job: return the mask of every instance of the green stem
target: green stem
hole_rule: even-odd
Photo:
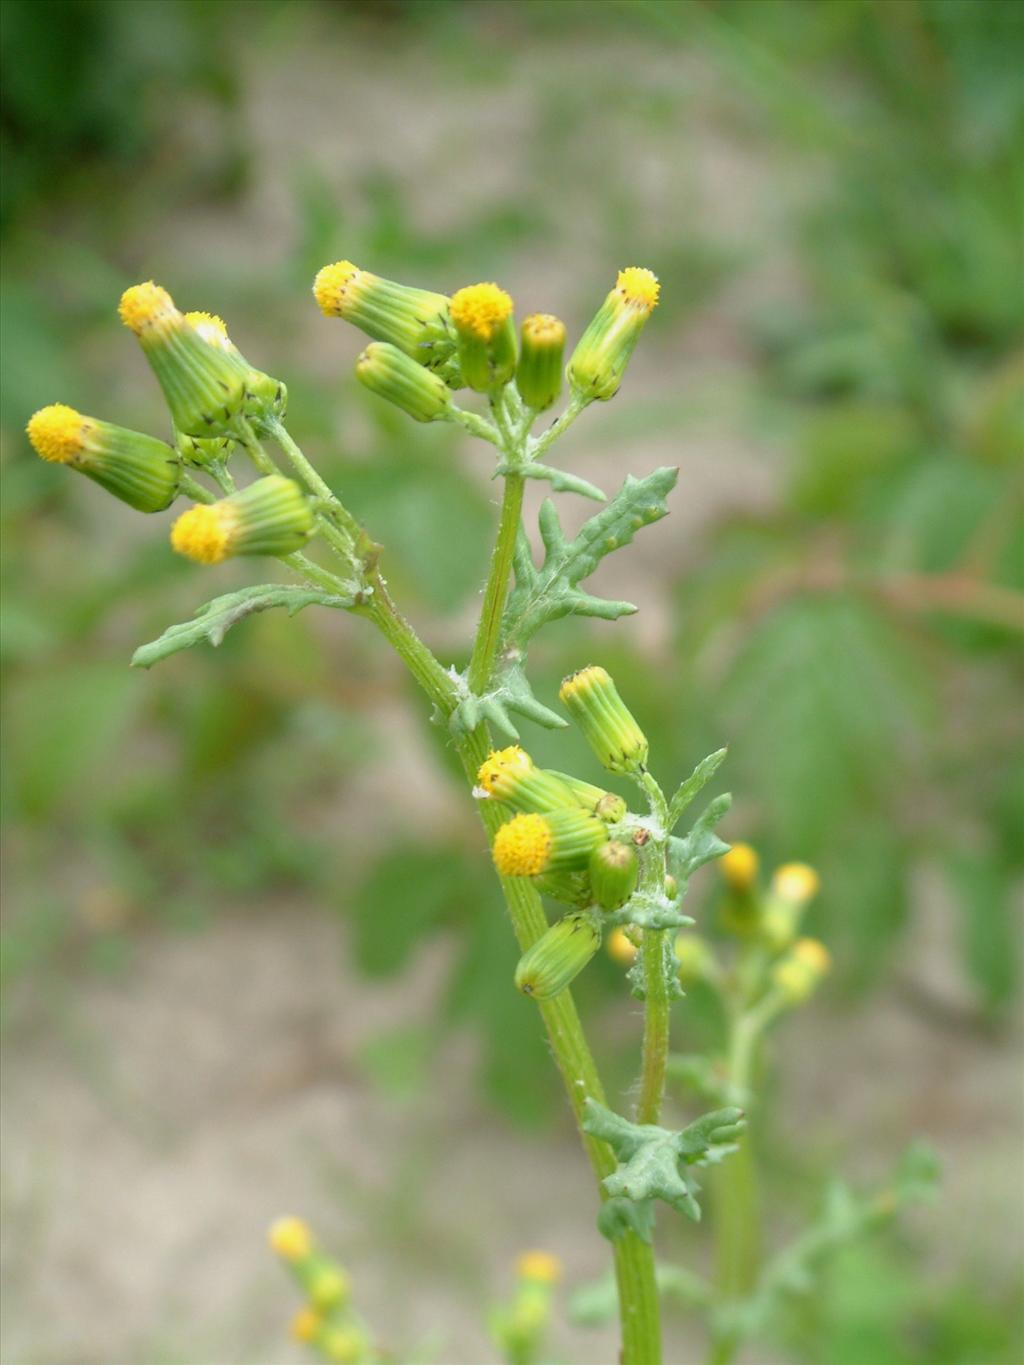
[[[343,596],[349,596],[352,588],[338,577],[321,567],[299,551],[285,556],[281,556],[281,560],[308,581],[314,583],[332,593]]]
[[[622,1365],[661,1365],[660,1314],[652,1248],[628,1232],[613,1243],[622,1330]],[[605,1103],[604,1092],[569,990],[539,1006],[554,1057],[579,1128],[586,1098],[591,1095],[598,1103]],[[363,610],[383,632],[428,696],[448,716],[457,701],[453,680],[397,609],[378,574],[369,604]],[[501,878],[502,889],[516,938],[523,952],[548,929],[539,894],[525,879]],[[481,726],[456,743],[465,774],[471,785],[490,748],[486,728]],[[599,1182],[617,1168],[609,1147],[579,1130],[589,1161]],[[490,839],[504,819],[496,803],[480,802],[480,814]]]
[[[537,459],[568,429],[585,408],[586,404],[573,396],[563,412],[541,435],[531,442],[528,453],[531,459]]]
[[[642,944],[645,996],[640,1097],[637,1108],[637,1122],[645,1124],[659,1123],[665,1086],[670,1034],[670,998],[665,968],[665,938],[667,930],[645,929]]]
[[[746,1298],[756,1286],[761,1257],[761,1218],[756,1164],[749,1132],[737,1138],[737,1149],[726,1163],[714,1169],[712,1210],[715,1239],[716,1286],[719,1302],[724,1305]],[[733,1012],[730,1023],[728,1079],[734,1098],[747,1097],[751,1091],[759,1040],[769,1014],[763,1010],[747,1011],[740,1007]],[[714,1339],[708,1365],[729,1365],[739,1348],[740,1341],[731,1332],[721,1332]]]
[[[468,673],[468,684],[473,693],[480,695],[486,692],[490,683],[499,642],[522,506],[525,481],[521,475],[510,474],[506,476],[498,533],[485,589],[483,606]]]
[[[196,503],[210,504],[216,500],[216,495],[195,479],[188,472],[182,471],[179,487],[179,492],[190,498]]]

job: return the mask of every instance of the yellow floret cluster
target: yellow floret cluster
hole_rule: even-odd
[[[563,703],[573,697],[586,692],[595,685],[602,685],[610,681],[610,677],[605,669],[597,665],[592,665],[578,671],[564,679],[560,687],[559,696]]]
[[[548,865],[551,857],[553,838],[547,821],[540,814],[520,814],[499,829],[494,841],[493,856],[496,868],[503,876],[536,876],[543,872]]]
[[[616,291],[626,305],[650,314],[657,305],[661,286],[656,276],[648,269],[640,267],[628,267],[619,272],[616,283]]]
[[[302,1260],[311,1254],[313,1245],[312,1235],[308,1225],[302,1219],[292,1216],[278,1218],[271,1226],[268,1233],[268,1241],[272,1250],[284,1259],[290,1261]]]
[[[540,1250],[532,1250],[519,1255],[516,1264],[517,1273],[523,1278],[541,1283],[554,1284],[562,1277],[563,1269],[559,1258],[550,1253]]]
[[[528,316],[522,323],[522,330],[524,338],[529,340],[536,344],[548,344],[557,345],[564,341],[566,333],[565,324],[555,315],[539,313]]]
[[[119,307],[119,314],[123,323],[137,335],[151,330],[167,328],[181,322],[182,318],[168,292],[152,280],[131,287],[123,293]]]
[[[175,551],[199,563],[208,564],[219,563],[229,556],[235,521],[222,504],[207,505],[198,504],[182,514],[173,525],[171,533],[171,544]]]
[[[747,891],[754,885],[759,869],[759,858],[757,852],[747,843],[736,843],[721,859],[719,865],[722,875],[729,886],[735,891]]]
[[[218,315],[203,311],[191,311],[184,314],[185,321],[209,344],[227,349],[230,344],[227,327],[223,319]]]
[[[514,745],[501,750],[492,751],[477,772],[477,781],[491,796],[499,795],[502,789],[507,789],[510,779],[513,783],[516,777],[529,773],[534,767],[532,759],[521,747]]]
[[[84,450],[88,435],[94,428],[94,423],[70,406],[62,404],[52,404],[37,411],[30,420],[26,429],[30,442],[40,457],[50,462],[63,463],[73,462]]]
[[[453,295],[451,302],[451,317],[454,324],[460,331],[471,335],[482,341],[489,341],[499,326],[509,318],[513,310],[513,301],[509,294],[494,282],[485,282],[462,288]]]
[[[772,880],[772,890],[780,899],[798,904],[802,904],[812,899],[820,890],[820,878],[817,872],[807,864],[794,862],[780,866],[776,871]]]
[[[317,303],[325,316],[342,316],[344,295],[356,278],[365,273],[350,261],[344,260],[322,267],[315,278],[313,290]]]

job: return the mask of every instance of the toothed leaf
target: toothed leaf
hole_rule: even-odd
[[[204,642],[218,647],[230,629],[247,616],[275,607],[284,607],[290,616],[310,605],[319,604],[337,609],[350,608],[355,604],[355,595],[332,595],[321,590],[293,585],[266,584],[248,587],[213,599],[199,608],[192,620],[171,626],[157,639],[139,647],[130,661],[133,667],[147,668],[173,654]]]

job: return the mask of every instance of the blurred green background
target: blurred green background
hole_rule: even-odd
[[[526,311],[554,310],[578,333],[622,264],[650,265],[663,281],[662,300],[616,402],[586,415],[563,444],[568,466],[608,488],[664,462],[682,466],[672,516],[602,567],[597,583],[642,605],[637,618],[552,630],[533,651],[535,691],[549,703],[564,672],[597,658],[612,670],[648,732],[666,782],[724,742],[735,806],[726,830],[774,860],[811,860],[825,884],[809,926],[834,949],[836,979],[781,1049],[765,1154],[776,1199],[812,1207],[830,1164],[870,1177],[916,1132],[928,1136],[948,1165],[942,1207],[842,1258],[820,1298],[750,1359],[1006,1365],[1022,1352],[1014,1259],[1021,1249],[1019,933],[1024,832],[1024,270],[1024,7],[1004,0],[606,0],[602,2],[6,0],[3,17],[3,442],[6,889],[4,931],[6,1360],[68,1364],[293,1360],[276,1335],[290,1301],[264,1260],[261,1229],[282,1205],[318,1220],[401,1342],[437,1333],[441,1361],[472,1365],[487,1358],[477,1314],[520,1244],[548,1238],[578,1280],[602,1266],[587,1190],[531,1007],[508,988],[515,952],[451,755],[383,645],[357,620],[266,615],[145,675],[127,669],[132,649],[218,592],[267,576],[262,564],[202,570],[170,554],[165,516],[145,520],[33,457],[21,430],[35,408],[54,401],[163,435],[160,397],[115,310],[124,286],[154,276],[185,306],[222,313],[246,355],[290,386],[289,427],[385,548],[394,590],[444,657],[463,663],[495,517],[487,456],[452,431],[418,428],[354,385],[359,336],[319,317],[308,290],[317,267],[340,257],[432,290],[495,277]],[[598,962],[579,995],[621,1095],[639,1026],[612,963]],[[552,766],[590,772],[581,740],[527,729],[523,741]],[[670,1322],[670,1360],[698,1360],[698,1331],[682,1316]],[[609,1340],[575,1333],[562,1342],[568,1359],[610,1358]],[[699,1260],[701,1234],[678,1229],[668,1246]],[[678,1011],[680,1031],[710,1030],[698,1003]],[[692,893],[710,923],[712,873]]]

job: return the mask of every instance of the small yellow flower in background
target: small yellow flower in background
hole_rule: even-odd
[[[295,1216],[286,1216],[275,1221],[271,1226],[268,1233],[268,1242],[273,1251],[287,1261],[295,1261],[303,1259],[311,1254],[313,1246],[312,1234],[307,1223]]]
[[[631,965],[634,961],[638,951],[636,946],[629,937],[623,927],[616,927],[606,940],[606,949],[612,960],[622,965]]]
[[[348,1276],[340,1267],[332,1264],[317,1265],[308,1280],[308,1291],[310,1299],[316,1308],[325,1311],[335,1307],[348,1298],[350,1293],[350,1284]]]
[[[364,1357],[367,1347],[366,1337],[355,1328],[339,1327],[322,1332],[318,1343],[319,1347],[327,1359],[340,1365],[355,1365]]]
[[[795,862],[783,865],[776,869],[772,879],[771,888],[772,894],[780,899],[794,904],[803,905],[813,899],[820,889],[820,876],[811,866],[804,863]]]
[[[813,938],[801,938],[774,966],[772,972],[772,983],[789,1005],[800,1004],[810,996],[831,968],[831,956],[823,943]]]
[[[521,1254],[516,1261],[516,1272],[522,1278],[548,1284],[555,1284],[561,1279],[563,1272],[562,1264],[559,1258],[550,1253],[540,1250],[533,1250]]]
[[[718,867],[725,881],[732,890],[740,892],[749,891],[756,882],[760,864],[760,859],[753,847],[745,843],[736,843],[718,861]]]
[[[297,1311],[291,1322],[291,1336],[300,1342],[309,1343],[315,1340],[323,1325],[323,1320],[316,1310],[308,1306]]]

